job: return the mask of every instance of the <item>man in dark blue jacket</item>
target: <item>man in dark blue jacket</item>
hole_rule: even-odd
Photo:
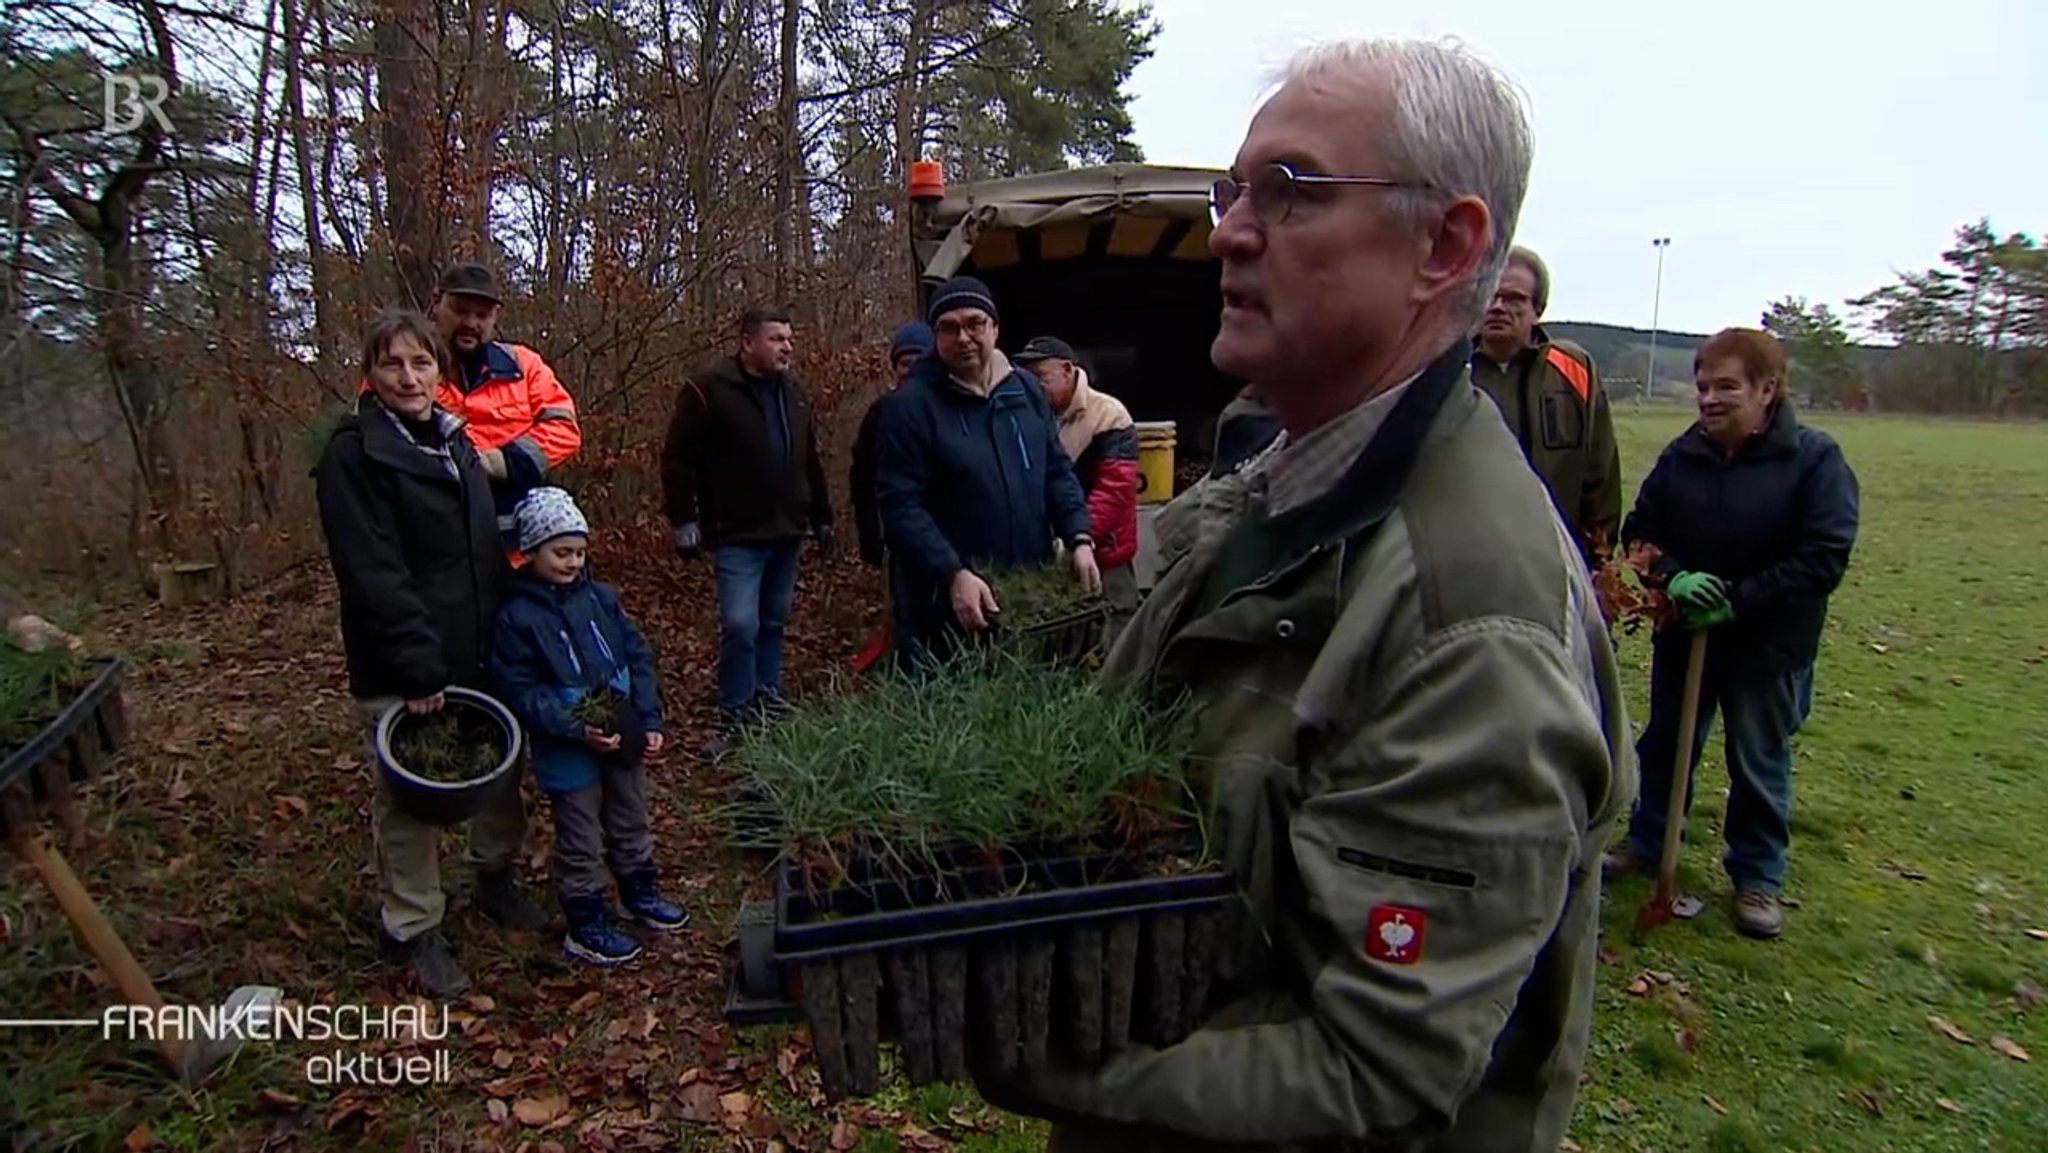
[[[1724,863],[1735,890],[1734,923],[1745,935],[1772,939],[1783,930],[1779,899],[1790,835],[1792,737],[1805,720],[1828,599],[1843,579],[1859,526],[1859,492],[1856,478],[1832,437],[1798,422],[1784,394],[1786,358],[1776,339],[1760,330],[1733,328],[1707,339],[1694,358],[1700,420],[1663,450],[1622,529],[1623,543],[1646,542],[1661,551],[1656,573],[1680,611],[1678,626],[1661,628],[1654,641],[1650,719],[1637,745],[1641,784],[1625,847],[1607,859],[1609,872],[1654,868],[1664,840],[1690,632],[1711,629],[1694,743],[1686,764],[1696,765],[1717,708],[1722,717],[1731,787],[1724,829],[1728,847]]]
[[[935,335],[935,352],[919,361],[902,387],[884,399],[879,421],[877,483],[884,537],[902,560],[897,650],[908,662],[943,656],[955,628],[983,631],[1000,610],[983,573],[1045,565],[1053,559],[1055,539],[1066,544],[1082,587],[1092,594],[1101,590],[1085,496],[1059,439],[1058,424],[1041,384],[997,350],[997,307],[985,284],[968,276],[943,283],[930,298],[928,316]]]

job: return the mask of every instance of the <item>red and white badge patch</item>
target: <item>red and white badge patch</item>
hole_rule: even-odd
[[[1368,958],[1390,964],[1407,965],[1417,963],[1423,955],[1428,921],[1427,914],[1419,909],[1394,905],[1377,905],[1370,910],[1364,949]]]

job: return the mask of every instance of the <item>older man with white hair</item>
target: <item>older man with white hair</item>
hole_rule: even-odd
[[[1212,359],[1254,387],[1281,427],[1263,450],[1181,495],[1159,518],[1165,576],[1109,654],[1107,676],[1164,695],[1192,694],[1213,848],[1241,889],[1196,1030],[1177,1044],[1129,1049],[1093,1069],[1060,1065],[1020,1078],[982,1077],[997,1104],[1054,1119],[1052,1150],[1314,1149],[1553,1153],[1565,1135],[1587,1049],[1593,1007],[1601,854],[1634,789],[1629,723],[1604,625],[1579,554],[1497,410],[1470,382],[1470,338],[1500,276],[1525,190],[1532,149],[1523,111],[1507,80],[1456,46],[1377,39],[1311,48],[1291,64],[1214,193],[1224,312]]]

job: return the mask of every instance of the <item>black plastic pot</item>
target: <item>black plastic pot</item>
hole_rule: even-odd
[[[410,772],[397,760],[392,745],[396,729],[412,719],[402,702],[392,705],[377,721],[374,745],[379,769],[397,807],[419,821],[437,825],[456,825],[477,815],[494,789],[504,787],[504,779],[524,758],[523,730],[508,708],[489,694],[462,687],[450,687],[444,693],[444,710],[450,710],[466,733],[474,732],[477,740],[503,746],[505,753],[492,770],[468,781],[446,782],[428,779]]]

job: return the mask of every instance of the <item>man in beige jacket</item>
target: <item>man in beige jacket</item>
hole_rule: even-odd
[[[1070,459],[1087,501],[1104,594],[1115,613],[1111,635],[1135,612],[1140,594],[1132,563],[1138,550],[1138,519],[1140,484],[1139,449],[1134,422],[1122,400],[1094,388],[1073,347],[1057,337],[1039,337],[1028,341],[1012,360],[1039,378],[1058,421],[1060,443]]]

